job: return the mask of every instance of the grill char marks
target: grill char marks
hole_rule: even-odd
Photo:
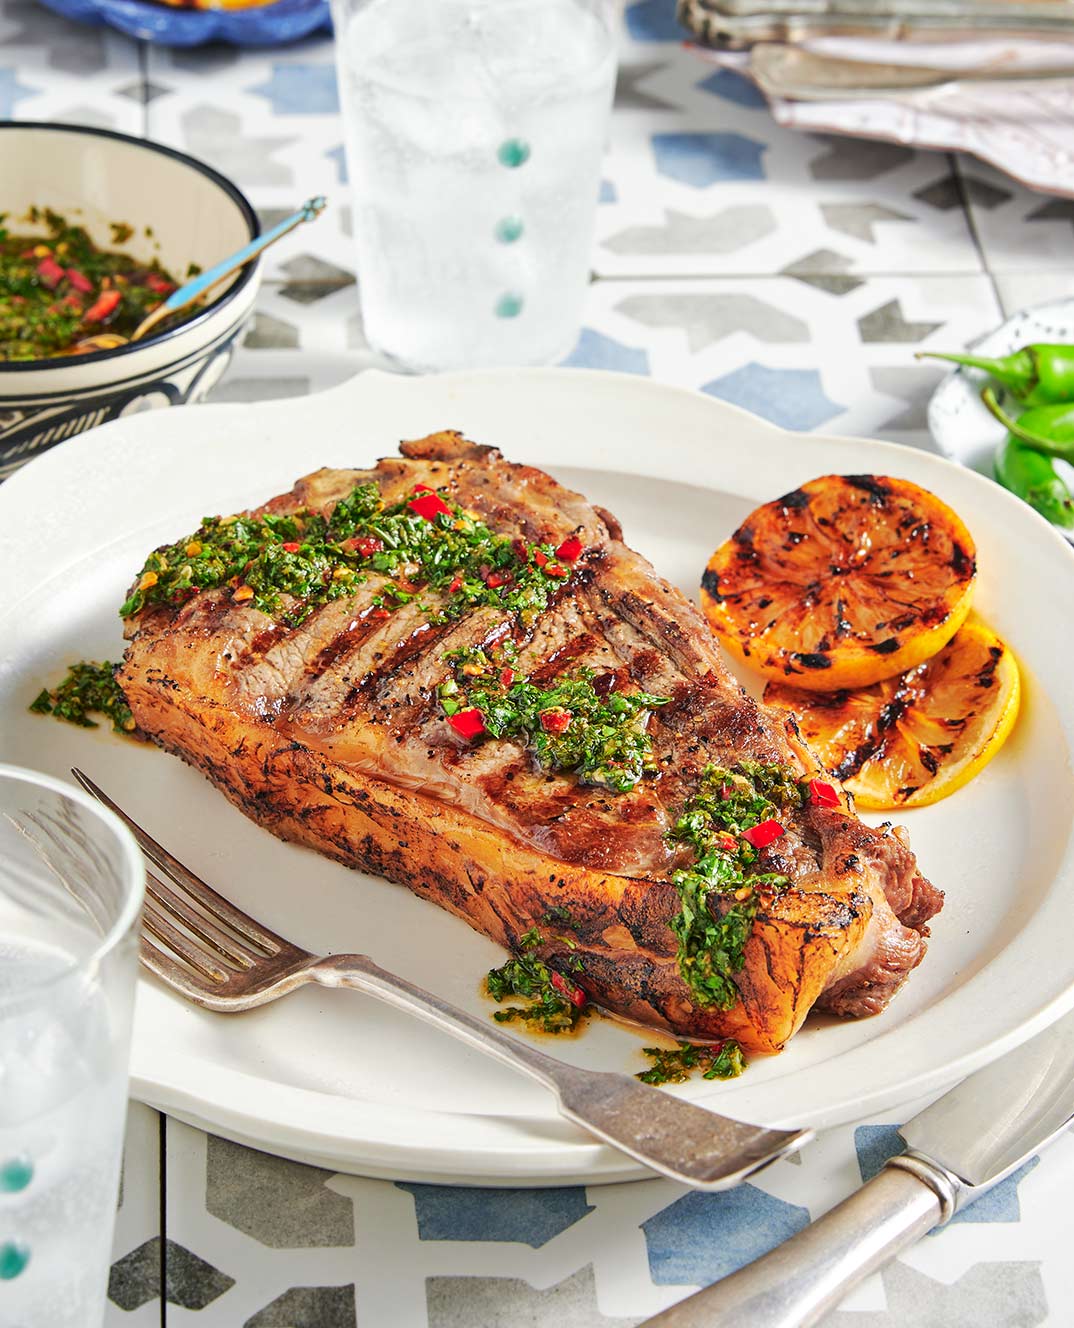
[[[463,508],[474,508],[495,531],[555,545],[574,532],[587,549],[598,549],[608,541],[608,528],[585,498],[566,489],[545,473],[530,466],[505,463],[496,449],[468,442],[457,434],[448,432],[400,444],[404,457],[431,466],[442,465],[450,476],[450,493]]]
[[[377,625],[369,616],[372,601],[384,586],[380,580],[361,587],[355,596],[329,602],[318,609],[295,629],[278,628],[269,648],[259,655],[253,648],[233,661],[231,672],[233,684],[242,701],[263,713],[266,705],[277,713],[285,698],[301,685],[302,680],[317,676],[369,634]]]
[[[152,609],[127,624],[132,639],[120,679],[140,725],[164,746],[198,765],[246,811],[275,832],[406,884],[510,945],[553,907],[566,905],[581,922],[577,938],[586,987],[600,1003],[687,1036],[739,1036],[748,1048],[778,1050],[822,994],[838,1013],[863,1013],[882,1005],[923,952],[922,930],[941,902],[901,843],[843,814],[810,807],[792,818],[762,864],[791,877],[794,888],[778,898],[764,896],[739,983],[743,1000],[731,1011],[698,1010],[678,972],[669,922],[679,908],[665,834],[708,763],[731,765],[740,759],[787,762],[809,776],[818,768],[790,727],[773,722],[730,677],[698,612],[619,539],[618,523],[542,473],[448,433],[411,443],[370,471],[318,471],[260,509],[283,512],[307,505],[326,513],[358,483],[376,482],[388,504],[407,498],[417,483],[436,487],[505,536],[553,545],[576,533],[584,553],[545,611],[527,626],[497,606],[481,605],[450,621],[430,621],[445,595],[425,590],[384,617],[373,603],[384,594],[384,578],[373,574],[349,597],[320,606],[298,627],[287,627],[214,591],[178,610]],[[453,668],[448,653],[509,638],[517,651],[514,673],[546,688],[586,667],[603,689],[645,690],[670,699],[647,718],[658,775],[621,796],[538,766],[519,742],[466,742],[445,722],[437,690]]]

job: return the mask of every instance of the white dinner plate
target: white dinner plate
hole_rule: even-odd
[[[993,458],[1007,431],[981,401],[981,391],[992,379],[982,371],[958,365],[940,381],[927,406],[929,428],[940,453],[993,479]],[[973,342],[965,352],[976,356],[1001,357],[1032,343],[1074,344],[1074,299],[1066,298],[1019,311],[993,331]],[[1062,460],[1054,460],[1056,470],[1074,493],[1074,467]],[[1005,391],[997,387],[997,396],[1005,410],[1016,418],[1022,409]],[[1074,544],[1074,532],[1057,528],[1067,540]],[[951,351],[960,352],[962,348],[950,346]]]
[[[620,516],[629,540],[692,596],[708,554],[753,506],[824,472],[872,472],[907,477],[934,490],[958,510],[977,538],[980,565],[977,609],[1011,643],[1025,669],[1025,710],[1007,747],[973,783],[946,802],[904,815],[923,869],[948,894],[924,963],[883,1015],[862,1021],[811,1020],[780,1057],[758,1058],[737,1082],[692,1082],[676,1091],[725,1113],[767,1124],[823,1126],[865,1115],[946,1085],[1030,1036],[1074,1004],[1074,867],[1072,861],[1074,701],[1068,665],[1074,589],[1074,553],[1053,531],[995,484],[923,452],[854,439],[791,434],[713,399],[632,377],[572,370],[527,370],[410,379],[369,373],[313,399],[171,410],[114,422],[34,461],[0,489],[0,710],[3,759],[62,775],[76,763],[199,873],[273,928],[313,951],[358,950],[472,1011],[489,1011],[478,983],[503,952],[464,924],[399,887],[279,842],[232,807],[196,772],[154,748],[27,713],[29,701],[73,659],[118,657],[122,643],[116,608],[148,549],[194,528],[202,515],[256,504],[320,465],[369,465],[403,439],[450,426],[548,470]],[[482,1055],[362,995],[308,988],[247,1015],[200,1012],[146,977],[140,984],[134,1037],[133,1094],[213,1132],[302,1160],[360,1174],[486,1184],[592,1183],[637,1177],[638,1167],[561,1120],[544,1090]],[[554,1049],[566,1059],[600,1068],[640,1070],[643,1034],[603,1019]]]

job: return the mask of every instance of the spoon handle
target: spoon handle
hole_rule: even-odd
[[[140,339],[159,322],[189,305],[303,222],[314,220],[325,209],[326,201],[322,195],[310,199],[298,210],[236,252],[182,285],[144,319],[131,337],[132,341]]]

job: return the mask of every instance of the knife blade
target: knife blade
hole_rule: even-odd
[[[997,1185],[1063,1131],[1074,1117],[1074,1015],[1072,1011],[1027,1042],[970,1076],[899,1128],[908,1150],[888,1160],[881,1172],[838,1206],[780,1246],[744,1268],[645,1321],[644,1328],[809,1328],[835,1307],[852,1288],[930,1230],[945,1224],[958,1212]]]

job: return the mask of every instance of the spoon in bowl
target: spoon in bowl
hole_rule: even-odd
[[[233,254],[179,287],[141,322],[128,338],[114,332],[103,332],[79,341],[72,350],[77,353],[115,349],[141,339],[158,324],[201,298],[210,290],[303,222],[315,220],[325,208],[326,200],[322,195],[310,199],[298,210]]]

